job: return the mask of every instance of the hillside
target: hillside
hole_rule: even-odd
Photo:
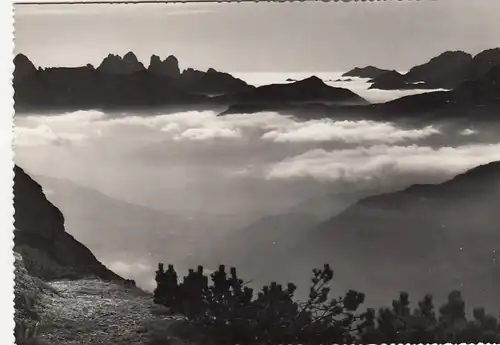
[[[399,192],[384,194],[363,199],[343,212],[313,229],[303,243],[295,248],[295,252],[301,254],[293,262],[301,261],[318,264],[326,260],[339,270],[339,276],[358,284],[360,289],[369,289],[381,299],[384,295],[384,289],[407,289],[421,294],[425,291],[439,294],[450,289],[461,289],[473,303],[480,303],[500,309],[500,300],[496,292],[500,284],[500,215],[500,161],[473,169],[444,183],[436,185],[415,185]]]

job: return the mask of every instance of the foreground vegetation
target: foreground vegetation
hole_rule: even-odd
[[[160,262],[156,275],[157,287],[154,292],[154,302],[171,308],[173,312],[186,316],[188,325],[200,335],[196,340],[200,344],[242,345],[259,344],[321,344],[344,343],[419,343],[500,342],[500,326],[496,317],[486,314],[483,308],[474,308],[473,319],[467,319],[464,301],[459,291],[450,292],[447,302],[435,312],[432,297],[428,295],[411,311],[408,293],[403,292],[392,304],[392,308],[368,309],[363,312],[359,311],[365,297],[364,293],[349,291],[340,298],[331,298],[329,286],[333,278],[333,272],[329,265],[313,270],[309,298],[304,302],[295,301],[294,296],[297,287],[293,283],[283,286],[274,282],[256,294],[237,276],[236,269],[232,268],[228,273],[223,265],[208,277],[200,265],[196,271],[191,269],[180,283],[172,264],[166,270]]]

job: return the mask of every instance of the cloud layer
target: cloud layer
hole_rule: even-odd
[[[18,119],[16,130],[16,146],[48,144],[81,141],[85,138],[92,138],[105,135],[105,131],[122,130],[146,129],[154,131],[165,140],[184,141],[208,141],[218,139],[229,139],[250,138],[279,143],[295,143],[338,142],[350,144],[369,143],[385,143],[389,144],[411,140],[418,140],[440,134],[440,130],[431,126],[413,129],[404,129],[387,122],[363,121],[337,121],[329,119],[298,121],[290,116],[285,116],[274,113],[265,113],[219,117],[212,111],[199,112],[193,111],[174,114],[154,116],[130,116],[125,114],[111,118],[100,112],[92,111],[90,112],[78,112],[57,116],[32,116]]]
[[[312,178],[320,181],[333,182],[345,181],[352,182],[384,178],[404,173],[416,173],[424,174],[428,172],[437,172],[445,174],[456,174],[476,166],[500,159],[500,144],[473,144],[454,147],[448,147],[434,148],[427,146],[412,145],[408,146],[397,146],[379,145],[349,149],[330,151],[322,149],[311,150],[299,155],[285,159],[269,168],[267,175],[267,179],[291,179]]]
[[[439,130],[431,126],[420,129],[402,129],[390,123],[367,121],[335,121],[326,119],[303,122],[298,122],[292,123],[286,127],[266,132],[261,138],[277,142],[300,142],[323,141],[337,141],[351,144],[354,143],[371,142],[380,143],[395,143],[408,140],[415,140],[422,139],[435,134],[440,134]]]

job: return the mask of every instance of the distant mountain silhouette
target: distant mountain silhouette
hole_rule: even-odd
[[[353,77],[366,78],[373,79],[378,77],[387,72],[390,72],[390,70],[382,69],[372,66],[368,66],[361,68],[357,67],[343,74],[342,77]]]
[[[245,82],[230,75],[210,69],[206,72],[188,69],[180,73],[177,59],[171,55],[163,61],[153,54],[150,61],[150,66],[146,69],[133,53],[129,52],[123,57],[111,54],[105,58],[97,68],[91,65],[72,68],[57,67],[57,68],[36,69],[32,62],[24,55],[20,54],[15,57],[14,88],[15,109],[19,112],[34,110],[42,111],[46,110],[119,109],[182,106],[186,108],[195,108],[210,103],[209,95],[216,95],[247,90],[254,88]]]
[[[491,119],[498,119],[497,112],[500,106],[500,63],[492,68],[481,78],[474,81],[465,81],[451,91],[439,91],[403,97],[383,104],[372,105],[371,108],[383,116],[382,114],[389,116],[403,112],[418,113],[425,112],[425,116],[432,118],[439,119],[465,117],[478,120],[486,118]]]
[[[272,110],[277,111],[293,108],[294,104],[314,103],[318,104],[342,104],[346,105],[353,104],[360,105],[369,103],[358,95],[348,89],[329,86],[316,76],[313,76],[299,81],[283,84],[274,84],[261,86],[247,91],[225,95],[218,98],[218,101],[225,102],[232,104],[227,111],[223,112],[221,115],[236,113],[249,113]]]
[[[376,89],[392,90],[401,89],[453,89],[459,86],[462,82],[479,80],[485,76],[491,68],[500,63],[500,47],[483,51],[473,57],[472,55],[462,51],[447,51],[431,59],[427,62],[412,68],[404,75],[396,75],[394,72],[379,70],[374,67],[370,66],[363,69],[358,68],[348,72],[354,75],[367,70],[367,74],[375,71],[377,75],[371,78],[373,83],[371,88]]]
[[[210,109],[220,111],[221,115],[267,111],[283,112],[305,119],[326,117],[350,119],[355,118],[367,118],[393,120],[403,117],[410,117],[414,120],[466,118],[475,119],[493,119],[500,108],[498,79],[498,67],[500,63],[500,48],[483,51],[472,58],[465,52],[446,52],[424,64],[413,68],[405,75],[392,71],[376,70],[381,73],[373,81],[371,88],[390,89],[424,89],[455,86],[449,91],[438,91],[404,97],[381,104],[370,104],[358,95],[347,89],[328,86],[319,78],[314,76],[298,81],[254,87],[226,73],[210,69],[205,72],[189,68],[180,72],[177,59],[172,55],[162,61],[158,56],[152,55],[148,69],[141,64],[133,53],[126,54],[123,58],[113,55],[107,56],[97,69],[91,65],[73,68],[36,68],[26,56],[20,54],[15,57],[14,87],[17,112],[65,110],[100,109],[105,111],[124,110],[158,109],[162,111],[199,110]]]
[[[87,276],[96,276],[108,280],[124,280],[100,263],[88,248],[78,241],[65,230],[64,217],[60,210],[47,200],[41,186],[28,175],[19,166],[14,167],[14,207],[15,211],[14,222],[14,250],[21,254],[30,274],[45,279],[77,278]]]
[[[470,54],[460,51],[447,51],[432,59],[426,63],[412,68],[409,71],[405,76],[407,82],[423,82],[426,87],[433,88],[441,88],[450,89],[455,87],[465,80],[467,79],[467,68],[472,61],[472,57]]]
[[[340,120],[361,120],[366,119],[386,121],[396,121],[411,122],[415,124],[432,123],[439,121],[453,121],[458,119],[471,122],[484,121],[498,121],[500,110],[500,64],[492,69],[479,80],[464,82],[454,89],[449,91],[435,91],[402,97],[388,102],[375,104],[363,104],[359,105],[338,103],[333,102],[329,104],[323,101],[298,103],[290,102],[238,103],[231,106],[221,114],[254,113],[262,111],[274,111],[292,115],[299,119],[308,120],[322,118],[330,118]]]

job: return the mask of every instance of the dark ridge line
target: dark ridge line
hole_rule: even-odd
[[[364,2],[397,1],[405,1],[403,0],[158,0],[119,1],[111,1],[70,1],[30,2],[14,2],[14,5],[24,5],[22,6],[31,5],[102,5],[125,4],[159,4],[182,3],[235,3],[248,2],[257,3],[261,2],[270,3],[301,2],[299,3],[308,2],[336,2]],[[422,0],[413,0],[417,2]]]

